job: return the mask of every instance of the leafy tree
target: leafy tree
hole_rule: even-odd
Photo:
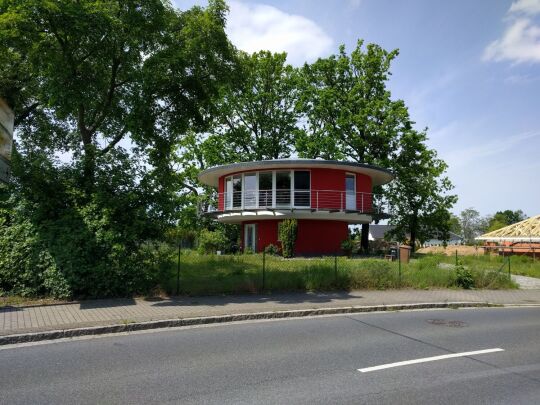
[[[181,215],[181,226],[212,229],[217,226],[204,217],[196,217],[195,207],[204,210],[211,205],[215,207],[217,203],[215,191],[211,188],[200,185],[196,177],[200,171],[212,166],[243,161],[283,158],[290,156],[299,115],[295,108],[297,97],[296,75],[294,69],[286,63],[286,53],[274,54],[265,50],[251,55],[239,51],[235,59],[235,73],[233,84],[222,88],[222,97],[216,106],[216,114],[211,128],[203,132],[192,131],[177,144],[176,164],[183,189],[181,193],[180,204],[183,208]],[[238,233],[229,226],[227,234],[233,237]]]
[[[504,211],[499,211],[494,214],[494,216],[489,219],[489,223],[487,231],[490,232],[504,227],[524,220],[528,217],[520,210],[513,211],[511,210],[506,210]]]
[[[374,43],[364,48],[361,39],[349,56],[346,52],[344,45],[340,47],[338,54],[317,61],[310,65],[306,64],[301,72],[300,79],[301,96],[298,106],[305,115],[302,131],[297,134],[296,146],[300,157],[348,160],[393,168],[392,154],[398,149],[401,137],[412,128],[407,108],[402,100],[393,100],[386,84],[391,74],[390,69],[391,64],[398,54],[398,49],[389,52]],[[367,251],[369,226],[365,224],[362,228],[362,248]]]
[[[463,231],[464,240],[468,244],[474,243],[474,238],[480,235],[485,229],[485,221],[480,215],[478,211],[471,207],[464,210],[460,213],[460,224]]]
[[[182,186],[171,162],[178,140],[190,129],[202,130],[207,126],[224,83],[230,80],[233,50],[224,31],[226,6],[222,0],[210,1],[208,8],[195,7],[184,12],[178,11],[162,0],[89,0],[73,1],[7,0],[0,3],[0,54],[2,74],[0,81],[0,95],[6,98],[15,111],[18,139],[13,161],[14,183],[2,204],[9,213],[9,225],[1,227],[0,233],[9,231],[6,227],[20,225],[26,218],[34,226],[30,228],[40,242],[32,245],[46,247],[75,295],[116,295],[139,291],[152,282],[144,273],[141,249],[147,241],[162,237],[174,218],[177,207],[177,191]]]
[[[339,49],[339,53],[304,66],[299,79],[301,93],[299,108],[306,116],[303,127],[304,131],[298,134],[296,147],[300,156],[310,158],[343,159],[389,167],[389,156],[397,147],[399,136],[411,127],[407,110],[402,100],[392,100],[390,92],[386,86],[390,74],[390,65],[398,54],[397,50],[389,52],[374,44],[370,44],[363,50],[363,41],[359,40],[355,49],[348,55],[343,44]]]
[[[462,235],[463,230],[461,226],[460,219],[459,217],[453,214],[450,214],[449,225],[449,231],[453,233],[458,235]]]
[[[389,232],[403,240],[409,233],[411,246],[414,251],[417,240],[424,241],[434,234],[441,235],[442,239],[447,239],[450,222],[450,215],[449,210],[458,198],[454,195],[447,194],[453,187],[450,181],[445,175],[447,164],[442,160],[437,158],[436,152],[428,148],[425,143],[427,138],[425,132],[419,132],[411,130],[400,138],[400,149],[393,154],[396,179],[388,185],[388,191],[386,195],[389,201],[391,217],[389,223],[395,227]]]
[[[298,95],[295,70],[291,66],[286,64],[286,54],[261,51],[250,55],[243,52],[238,53],[237,85],[229,87],[225,92],[222,100],[218,107],[218,116],[211,136],[203,141],[203,146],[209,161],[224,163],[282,158],[290,156],[297,127],[299,115],[295,108]]]

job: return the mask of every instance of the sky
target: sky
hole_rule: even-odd
[[[540,0],[332,0],[266,0],[256,1],[228,1],[230,8],[226,31],[237,48],[250,52],[265,49],[277,52],[287,51],[289,63],[296,66],[336,53],[341,43],[350,51],[355,47],[358,39],[377,44],[388,50],[399,49],[399,55],[392,65],[392,76],[388,84],[393,98],[404,100],[418,129],[428,128],[429,144],[449,166],[448,173],[459,199],[453,210],[456,214],[466,208],[473,207],[485,215],[508,209],[520,209],[530,216],[540,214]],[[205,0],[173,0],[174,5],[184,10],[194,4],[205,5]]]

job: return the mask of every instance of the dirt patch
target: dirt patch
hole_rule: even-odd
[[[466,256],[483,255],[485,250],[481,247],[469,246],[449,246],[445,248],[441,246],[430,246],[432,247],[427,247],[417,250],[417,253],[424,254],[444,254],[448,256],[453,256],[458,250],[458,256]]]

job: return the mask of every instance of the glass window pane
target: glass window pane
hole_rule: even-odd
[[[295,190],[309,190],[310,188],[310,172],[308,171],[295,171],[294,174],[294,182]]]
[[[226,178],[225,195],[225,208],[228,209],[232,209],[232,201],[233,191],[232,180],[231,176]]]
[[[310,171],[294,171],[294,186],[295,190],[294,195],[294,205],[298,207],[310,207]]]
[[[276,172],[276,205],[290,205],[290,198],[291,178],[289,170],[282,172]]]
[[[256,190],[257,178],[255,173],[244,174],[244,207],[256,207]]]
[[[268,207],[272,206],[272,172],[260,172],[259,175],[259,207]]]
[[[349,192],[354,192],[355,190],[355,176],[353,175],[347,175],[346,178],[346,191]]]
[[[242,176],[234,176],[232,182],[233,180],[233,208],[239,208],[241,207],[242,195]]]

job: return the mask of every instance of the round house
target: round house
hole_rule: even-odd
[[[278,159],[230,164],[210,168],[198,174],[201,183],[218,188],[218,198],[217,207],[211,208],[208,213],[218,221],[225,223],[241,224],[242,249],[260,252],[269,244],[280,245],[278,229],[282,220],[290,218],[297,218],[298,224],[295,253],[301,255],[312,255],[333,254],[340,251],[341,242],[348,238],[348,225],[370,223],[374,210],[372,187],[390,182],[393,177],[390,171],[374,166],[352,162],[304,159]]]

